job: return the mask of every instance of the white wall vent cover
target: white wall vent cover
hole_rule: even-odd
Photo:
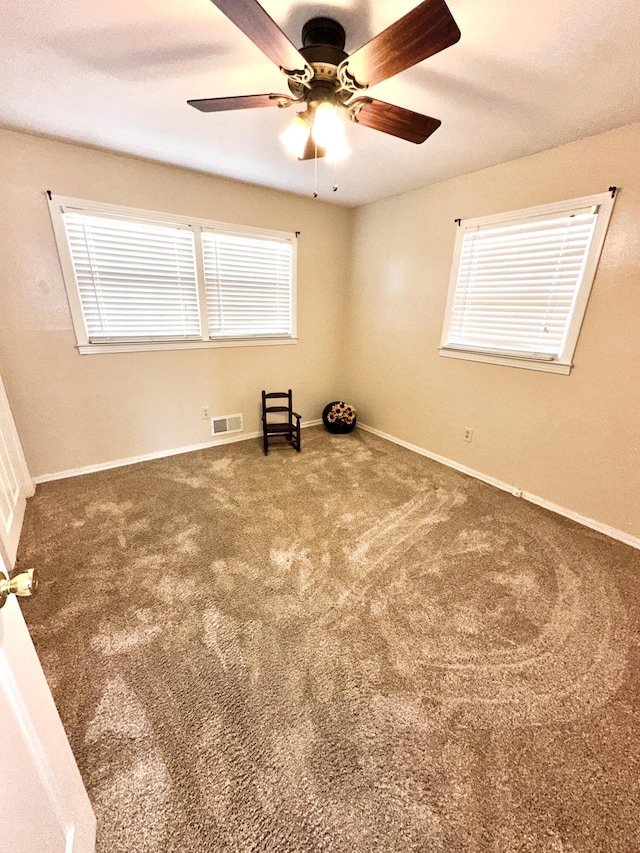
[[[242,414],[236,414],[234,415],[215,417],[211,419],[211,434],[215,436],[225,434],[239,432],[243,431],[243,418]]]

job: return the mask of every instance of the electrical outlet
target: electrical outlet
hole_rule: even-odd
[[[202,406],[201,409],[201,418],[204,419],[209,419],[210,417],[210,407],[208,406]]]
[[[464,441],[469,442],[473,441],[472,440],[473,434],[473,428],[467,427],[465,427],[464,432]]]

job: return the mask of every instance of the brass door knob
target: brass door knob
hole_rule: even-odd
[[[21,597],[31,597],[36,593],[38,586],[38,576],[36,570],[32,568],[9,579],[2,577],[0,580],[0,608],[4,606],[7,598],[11,593]]]

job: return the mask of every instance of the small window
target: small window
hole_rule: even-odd
[[[79,349],[81,353],[295,342],[295,235],[197,220],[52,196],[50,208]]]
[[[570,373],[574,352],[614,201],[610,192],[589,197],[461,222],[458,229],[440,355],[563,373]]]

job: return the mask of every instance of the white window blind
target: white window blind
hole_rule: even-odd
[[[79,352],[83,354],[205,347],[282,345],[296,343],[296,277],[297,243],[296,234],[132,208],[48,194],[50,211]]]
[[[290,335],[292,322],[292,243],[288,240],[243,236],[232,233],[215,233],[205,230],[201,234],[203,254],[207,311],[210,337]]]
[[[64,223],[89,342],[121,340],[199,338],[201,334],[193,231],[185,227],[64,212]]]
[[[575,297],[584,272],[585,262],[595,226],[596,214],[591,212],[575,216],[559,217],[525,225],[479,229],[464,235],[459,271],[448,342],[464,345],[559,357]]]
[[[461,223],[457,243],[440,354],[461,357],[475,352],[478,360],[509,359],[563,364],[568,372],[612,205],[606,205],[600,196]],[[578,204],[596,199],[601,203]]]

